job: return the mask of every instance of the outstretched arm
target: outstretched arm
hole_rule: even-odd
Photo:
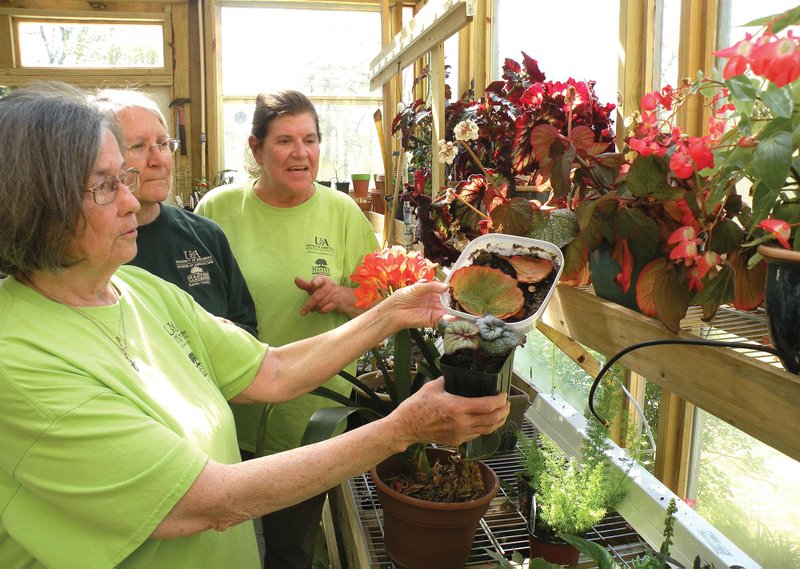
[[[279,402],[292,399],[317,387],[373,346],[396,331],[406,328],[435,326],[446,313],[438,295],[448,287],[440,282],[418,283],[400,290],[373,308],[335,329],[320,335],[268,350],[252,384],[230,401],[237,403]]]
[[[351,477],[361,473],[393,454],[401,452],[415,442],[433,442],[452,445],[495,431],[502,425],[508,413],[509,406],[504,393],[489,397],[475,398],[458,397],[444,392],[444,382],[441,378],[425,385],[387,417],[325,441],[233,465],[227,465],[209,461],[188,491],[150,537],[157,539],[177,537],[211,529],[221,531],[231,526],[297,503],[320,493]]]

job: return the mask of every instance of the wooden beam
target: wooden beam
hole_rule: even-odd
[[[694,406],[669,391],[663,390],[659,402],[659,415],[657,445],[654,474],[661,482],[682,498],[686,496],[688,477],[688,469]]]
[[[681,397],[796,460],[800,459],[800,377],[787,373],[777,366],[768,364],[729,349],[679,346],[655,346],[632,352],[621,359],[622,364]],[[672,334],[657,321],[578,289],[559,284],[541,320],[546,324],[579,342],[610,357],[630,345],[647,340],[695,337],[687,333]]]
[[[620,148],[625,137],[624,118],[639,108],[641,97],[650,87],[652,56],[652,49],[647,49],[649,43],[652,48],[653,26],[653,17],[652,2],[643,2],[639,0],[620,0],[619,38],[621,50],[618,62],[618,93],[616,123],[616,137]]]
[[[445,139],[445,100],[444,95],[445,89],[444,66],[444,44],[440,43],[430,50],[430,72],[429,79],[431,87],[431,100],[432,118],[431,127],[432,143],[431,147],[432,157],[431,169],[432,173],[432,199],[436,200],[441,187],[445,185],[445,166],[438,161],[439,146],[438,141]]]
[[[716,48],[716,28],[717,0],[688,0],[681,3],[681,17],[678,68],[679,77],[694,81],[699,69],[708,76],[713,66],[713,52]],[[679,111],[678,122],[687,134],[699,137],[705,133],[708,112],[703,103],[703,97],[691,97]]]
[[[473,81],[475,93],[477,97],[482,96],[485,88],[488,84],[487,61],[486,52],[487,54],[488,28],[489,24],[487,14],[487,8],[488,0],[475,0],[474,7],[474,15],[471,28],[472,50],[472,59]]]
[[[208,134],[206,138],[207,168],[208,175],[213,176],[223,168],[224,162],[223,150],[224,146],[224,127],[222,111],[220,53],[218,48],[221,44],[221,35],[220,22],[221,10],[217,2],[203,1],[204,36],[205,85],[206,97],[206,130]]]
[[[174,76],[172,94],[172,100],[186,98],[191,99],[190,94],[189,19],[188,5],[172,5],[172,40],[174,68]],[[183,116],[187,139],[184,143],[187,149],[187,154],[183,155],[180,149],[173,155],[173,184],[172,189],[173,199],[180,205],[188,205],[193,184],[191,155],[196,149],[193,139],[188,135],[191,131],[195,108],[201,109],[200,105],[195,105],[193,100],[183,105]],[[169,129],[174,137],[178,138],[177,121],[179,114],[179,108],[171,107],[173,118]]]
[[[201,2],[195,0],[190,2],[188,10],[189,18],[189,60],[188,67],[190,96],[194,104],[192,106],[193,110],[189,133],[193,142],[190,151],[193,178],[202,179],[207,178],[206,159],[206,125],[205,112],[206,108],[205,83],[205,60],[203,26],[204,19]]]

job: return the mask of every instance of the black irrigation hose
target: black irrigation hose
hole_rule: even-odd
[[[722,347],[743,349],[759,351],[772,354],[780,357],[781,353],[777,349],[757,344],[696,339],[668,339],[664,340],[652,340],[634,344],[624,349],[607,361],[598,374],[591,386],[588,398],[588,402],[590,411],[604,426],[609,427],[608,421],[599,416],[594,407],[594,396],[598,386],[602,378],[605,374],[613,365],[618,360],[625,355],[635,350],[646,347],[661,345],[690,345],[716,347]]]

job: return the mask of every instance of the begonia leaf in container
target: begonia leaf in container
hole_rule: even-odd
[[[502,319],[515,314],[523,307],[524,299],[515,279],[499,270],[491,267],[471,265],[454,271],[450,280],[453,296],[465,311],[474,315],[481,315],[490,314]]]
[[[517,279],[519,282],[532,284],[540,282],[552,272],[553,268],[553,262],[549,259],[518,255],[509,257],[508,260],[517,272]]]

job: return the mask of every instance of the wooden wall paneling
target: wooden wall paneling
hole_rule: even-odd
[[[224,168],[223,143],[224,138],[223,127],[220,57],[218,48],[221,44],[221,32],[220,25],[221,9],[214,0],[203,0],[204,35],[205,86],[206,94],[206,134],[207,172],[211,177]]]
[[[656,346],[635,351],[620,359],[622,364],[657,384],[796,460],[800,460],[800,422],[796,419],[800,413],[800,378],[777,367],[728,349],[679,346]],[[665,329],[658,321],[596,297],[585,291],[559,284],[542,317],[543,322],[584,345],[610,356],[633,344],[647,340],[695,337],[685,332],[674,334]]]
[[[190,99],[189,30],[189,22],[188,5],[171,5],[172,21],[174,76],[172,94],[172,101],[186,98]],[[193,186],[192,165],[192,155],[195,144],[190,135],[194,105],[194,100],[183,104],[183,114],[187,154],[183,155],[180,147],[174,155],[173,166],[173,198],[181,205],[188,205]],[[177,105],[171,106],[172,118],[170,130],[174,138],[179,138],[178,122],[179,112]]]
[[[11,17],[7,14],[0,14],[0,69],[10,69],[15,67],[15,58],[16,52],[13,39]]]

